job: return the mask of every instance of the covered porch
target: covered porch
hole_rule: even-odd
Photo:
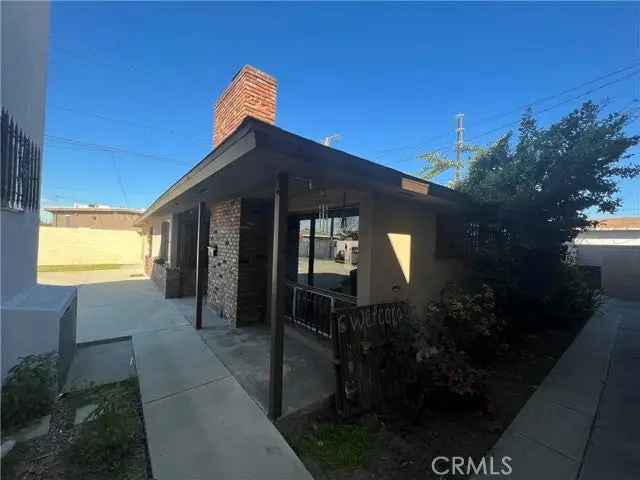
[[[269,325],[261,323],[235,328],[209,308],[205,307],[203,313],[202,327],[198,332],[203,340],[229,370],[244,389],[265,412],[269,409],[269,385],[271,334]],[[282,415],[286,415],[317,404],[329,401],[335,391],[335,381],[333,369],[331,346],[328,341],[319,341],[311,332],[307,332],[287,323],[284,328]],[[165,300],[175,306],[192,326],[195,322],[194,297],[184,297]]]
[[[270,366],[270,415],[276,419],[282,412],[283,345],[285,321],[305,335],[310,332],[321,342],[332,336],[330,317],[335,308],[403,300],[419,305],[436,296],[445,282],[458,278],[463,272],[461,259],[447,254],[446,243],[437,238],[439,215],[458,216],[467,206],[465,198],[450,190],[321,145],[248,117],[239,128],[224,142],[168,190],[146,211],[140,224],[147,226],[150,240],[146,254],[148,269],[168,297],[189,297],[196,329],[205,327],[209,316],[214,329],[225,326],[262,329],[269,338],[269,355],[263,353]],[[164,276],[155,275],[156,270],[165,271]]]

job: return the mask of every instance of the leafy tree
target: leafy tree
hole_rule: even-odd
[[[466,176],[455,187],[468,194],[479,207],[480,221],[493,232],[480,243],[480,254],[476,257],[475,271],[478,281],[489,284],[496,292],[496,304],[503,314],[538,326],[542,320],[553,322],[576,320],[590,315],[597,306],[598,298],[582,279],[580,271],[563,261],[567,243],[591,223],[584,212],[593,206],[602,212],[613,213],[620,207],[617,183],[618,178],[634,178],[640,174],[640,166],[621,162],[630,157],[628,150],[640,142],[640,136],[628,136],[624,130],[632,117],[626,113],[613,113],[603,116],[599,105],[588,102],[548,128],[540,128],[529,111],[525,114],[520,124],[518,141],[513,146],[510,132],[485,151],[471,159]]]
[[[422,178],[429,180],[450,169],[454,169],[456,173],[454,179],[450,182],[450,186],[457,187],[459,183],[460,179],[459,173],[465,168],[465,156],[461,157],[460,161],[448,157],[437,150],[425,153],[418,157],[426,162],[419,174]],[[468,158],[472,158],[487,151],[482,147],[477,145],[463,144],[460,152]]]
[[[618,197],[617,177],[632,178],[640,175],[640,167],[636,165],[622,166],[620,161],[629,157],[627,150],[640,142],[640,136],[626,136],[624,129],[631,117],[625,113],[612,113],[601,119],[599,106],[591,102],[587,102],[549,128],[539,128],[530,111],[525,114],[520,125],[518,142],[514,148],[510,147],[511,134],[507,134],[486,151],[482,152],[471,161],[466,177],[458,188],[481,204],[493,206],[518,241],[532,248],[557,249],[590,224],[584,211],[596,206],[601,212],[614,213],[622,202]]]

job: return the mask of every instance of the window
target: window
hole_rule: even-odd
[[[460,258],[464,257],[465,251],[465,223],[463,217],[448,215],[438,215],[436,223],[436,246],[435,255],[439,258]]]
[[[329,211],[324,218],[319,218],[317,214],[307,216],[299,220],[298,241],[298,282],[304,284],[349,295],[356,296],[357,287],[356,279],[359,251],[359,217],[356,207],[344,210]]]
[[[161,223],[161,237],[160,242],[159,257],[167,260],[168,250],[168,242],[169,236],[170,226],[169,222],[165,221]]]

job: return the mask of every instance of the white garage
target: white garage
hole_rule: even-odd
[[[600,220],[596,227],[580,234],[574,241],[577,263],[580,265],[600,267],[602,288],[605,294],[617,298],[632,300],[640,300],[640,217],[623,217]]]

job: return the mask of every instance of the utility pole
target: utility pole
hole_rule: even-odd
[[[461,161],[461,155],[463,146],[464,120],[464,116],[463,112],[456,115],[457,124],[456,131],[456,143],[455,148],[456,152],[455,179],[456,183],[460,179]]]
[[[322,143],[325,147],[326,146],[330,147],[333,140],[339,141],[341,138],[341,134],[337,133],[335,133],[335,134],[324,137]]]

